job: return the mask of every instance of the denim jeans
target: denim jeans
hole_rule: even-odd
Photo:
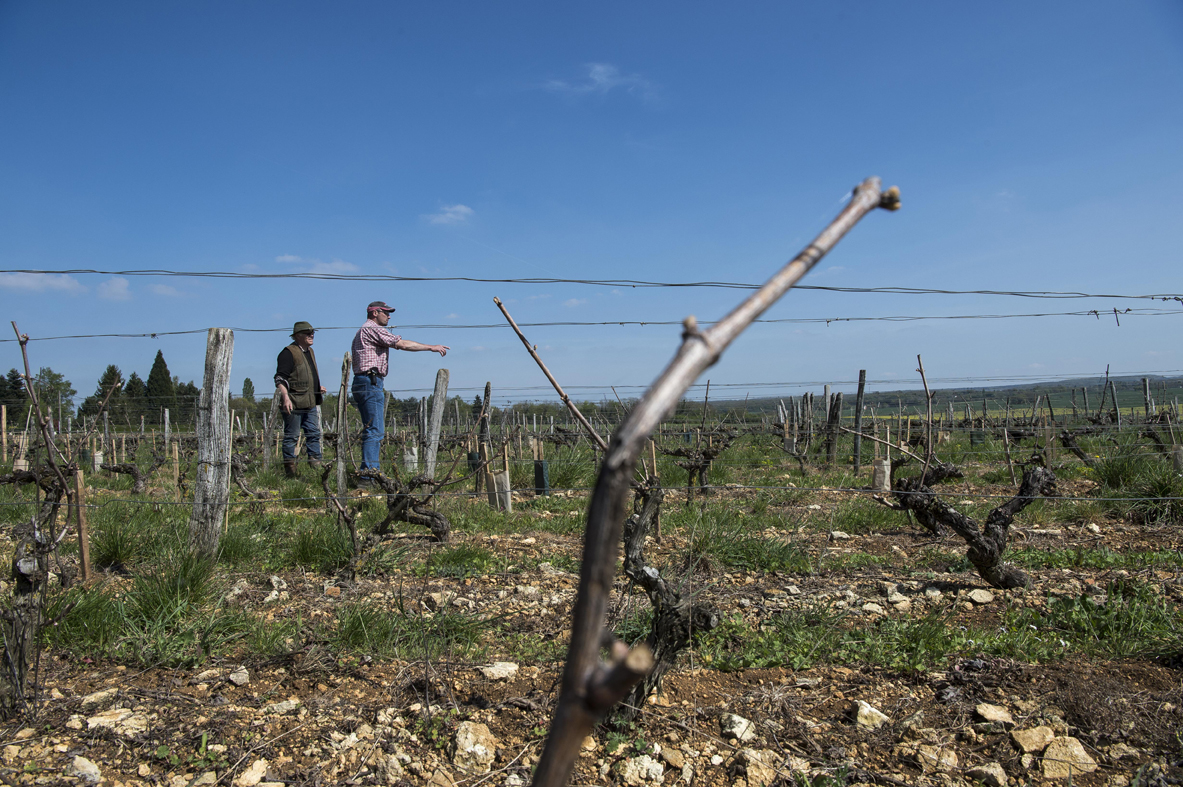
[[[384,430],[385,393],[382,378],[375,378],[377,382],[373,383],[368,375],[354,375],[351,391],[355,405],[359,411],[363,425],[362,460],[361,469],[380,470],[380,448]]]
[[[321,430],[316,408],[310,409],[294,409],[289,413],[282,413],[284,422],[284,436],[282,446],[282,454],[285,461],[296,460],[296,448],[301,430],[304,432],[307,454],[310,460],[322,460],[321,443]]]

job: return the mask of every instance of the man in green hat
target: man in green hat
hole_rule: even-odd
[[[322,402],[327,389],[321,386],[313,346],[315,329],[307,321],[299,321],[294,324],[292,336],[293,342],[279,353],[275,377],[276,393],[284,420],[283,461],[286,477],[296,477],[296,448],[301,430],[303,431],[310,464],[314,467],[320,467],[322,461],[321,434],[317,408]]]

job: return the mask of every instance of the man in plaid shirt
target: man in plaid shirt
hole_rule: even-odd
[[[450,348],[443,345],[425,345],[394,334],[386,328],[394,309],[381,300],[368,304],[366,321],[354,337],[351,350],[354,375],[351,392],[364,426],[361,470],[380,470],[379,450],[384,433],[384,410],[385,402],[384,379],[389,372],[389,349],[417,352],[422,351],[438,352],[442,358]]]

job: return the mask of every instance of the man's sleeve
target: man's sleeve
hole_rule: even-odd
[[[365,330],[365,338],[376,345],[386,347],[396,347],[401,337],[392,333],[387,329],[366,326]]]
[[[291,375],[294,371],[294,360],[286,348],[280,352],[277,361],[277,370],[274,379],[276,387],[282,386],[286,388]]]

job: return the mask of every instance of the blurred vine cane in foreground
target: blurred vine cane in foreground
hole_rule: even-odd
[[[644,445],[661,420],[670,415],[686,390],[705,369],[714,364],[733,340],[807,273],[862,217],[879,206],[894,211],[900,205],[898,188],[881,191],[879,178],[869,178],[857,186],[846,208],[820,235],[758,290],[712,327],[699,332],[694,316],[685,318],[681,345],[673,359],[611,437],[589,505],[579,589],[573,611],[572,634],[558,703],[545,746],[532,783],[534,787],[559,787],[568,781],[582,742],[600,718],[652,668],[653,656],[644,645],[630,650],[623,642],[611,642],[611,664],[600,662],[599,651],[605,639],[604,627],[634,467]]]

